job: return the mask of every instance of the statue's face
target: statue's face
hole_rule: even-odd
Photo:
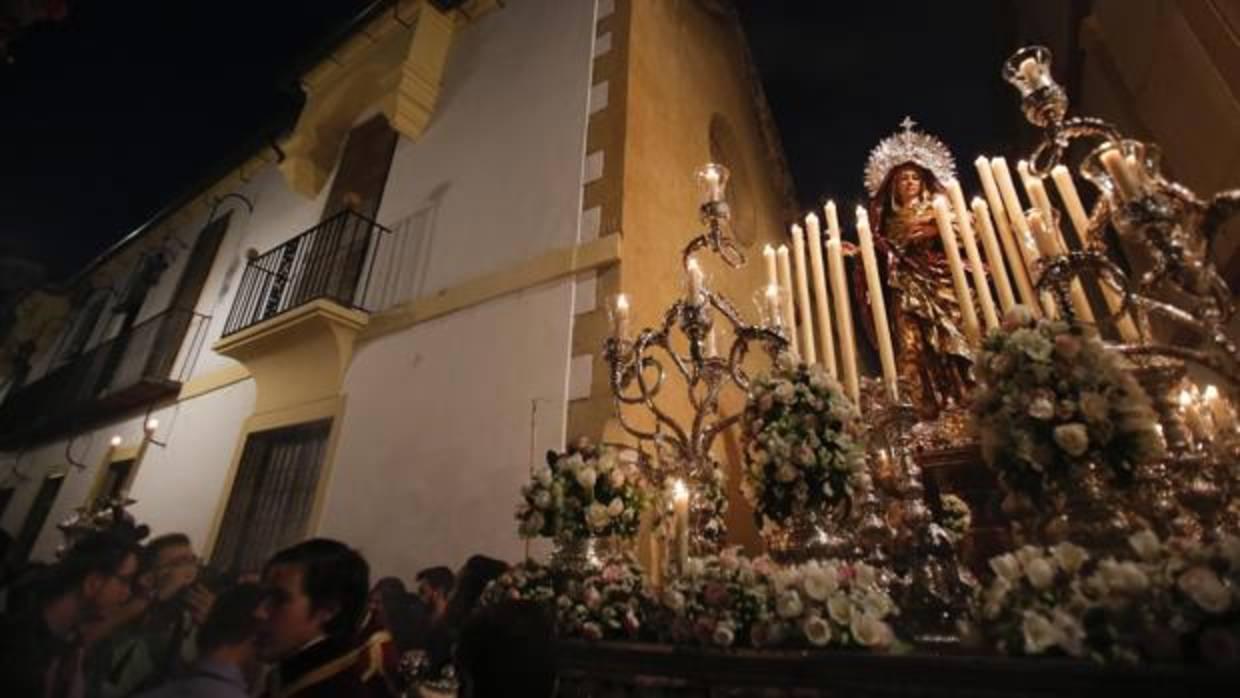
[[[896,197],[901,206],[906,205],[910,202],[915,200],[924,192],[925,184],[921,173],[917,167],[902,167],[893,178],[893,185],[895,189]]]

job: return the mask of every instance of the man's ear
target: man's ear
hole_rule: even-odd
[[[339,603],[332,601],[315,607],[312,611],[312,618],[321,628],[325,630],[327,625],[340,613],[340,607]]]

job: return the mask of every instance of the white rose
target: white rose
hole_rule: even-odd
[[[793,402],[795,395],[795,386],[791,383],[787,381],[781,381],[775,388],[773,392],[777,399],[787,404]]]
[[[607,511],[608,515],[613,518],[619,517],[625,510],[624,502],[619,497],[613,498],[608,506]]]
[[[892,640],[892,632],[885,622],[867,613],[859,613],[853,615],[850,625],[850,629],[853,636],[860,645],[867,647],[877,647],[884,646]]]
[[[824,601],[831,592],[835,590],[837,585],[824,569],[818,568],[808,568],[805,573],[802,584],[803,589],[808,597],[816,601]]]
[[[540,484],[544,486],[550,485],[552,478],[552,473],[549,467],[542,465],[535,468],[533,475],[533,479]]]
[[[1019,580],[1022,573],[1018,559],[1011,552],[990,558],[989,565],[996,575],[1001,578],[1010,583],[1014,583]]]
[[[587,510],[587,522],[591,529],[598,531],[605,529],[609,522],[608,508],[597,501],[590,504]]]
[[[850,622],[852,613],[852,604],[849,598],[843,593],[831,594],[831,596],[827,603],[827,607],[830,618],[841,625],[845,625]]]
[[[795,481],[798,477],[797,470],[791,465],[787,463],[780,465],[776,472],[776,478],[779,482],[788,483]]]
[[[1025,651],[1030,654],[1040,654],[1060,643],[1061,635],[1060,631],[1051,621],[1041,614],[1031,611],[1025,611],[1022,623],[1022,632],[1024,640]]]
[[[592,467],[583,467],[576,472],[576,479],[579,485],[586,490],[592,492],[597,479],[597,473]]]
[[[1108,403],[1106,398],[1102,394],[1090,391],[1086,391],[1081,393],[1079,402],[1081,413],[1088,421],[1095,422],[1102,422],[1107,418],[1108,410]]]
[[[1056,444],[1068,454],[1074,457],[1078,457],[1084,454],[1089,448],[1088,432],[1084,424],[1074,422],[1056,427],[1053,431],[1053,437]]]
[[[582,457],[579,453],[574,453],[568,456],[561,457],[558,462],[560,469],[571,472],[575,471],[584,465],[584,461]]]
[[[871,586],[877,584],[877,571],[872,567],[864,563],[857,563],[854,568],[854,577],[856,585],[865,586]]]
[[[831,640],[831,628],[829,623],[824,619],[817,615],[811,615],[802,622],[802,629],[808,641],[815,646],[826,646]]]
[[[1134,534],[1128,539],[1129,544],[1142,560],[1149,562],[1157,558],[1161,550],[1161,542],[1156,534],[1147,529]]]
[[[803,605],[799,595],[795,589],[788,589],[779,596],[777,602],[777,612],[780,617],[786,619],[791,619],[800,616],[803,610]]]
[[[1082,548],[1069,542],[1064,541],[1056,545],[1052,548],[1052,554],[1060,568],[1069,574],[1075,574],[1088,558],[1088,553]]]
[[[1038,398],[1031,402],[1027,410],[1030,417],[1041,420],[1049,420],[1054,416],[1055,410],[1054,404],[1049,400],[1045,398]]]
[[[1052,622],[1060,636],[1058,644],[1070,655],[1076,657],[1081,657],[1085,655],[1084,641],[1086,636],[1084,629],[1080,623],[1075,617],[1061,609],[1057,609],[1052,612]]]
[[[722,647],[730,647],[734,641],[734,630],[731,623],[721,622],[716,627],[712,635],[712,639],[715,644]]]
[[[1040,558],[1032,560],[1025,570],[1030,582],[1035,589],[1044,590],[1051,586],[1054,580],[1055,571],[1053,566],[1044,558]]]
[[[550,492],[544,489],[540,489],[534,493],[532,499],[535,506],[540,509],[546,509],[550,507],[552,499]]]
[[[600,454],[597,460],[597,468],[602,473],[607,473],[613,470],[618,465],[618,460],[615,452],[609,449],[605,449]]]
[[[521,533],[527,537],[532,537],[540,534],[545,523],[544,518],[541,513],[533,512],[520,524]]]
[[[663,592],[662,599],[663,605],[675,612],[680,612],[685,607],[685,599],[682,593],[673,589],[667,589]]]
[[[624,469],[620,468],[615,468],[607,475],[611,486],[617,489],[624,486],[626,478]]]
[[[1231,595],[1229,590],[1212,570],[1203,566],[1195,566],[1183,573],[1177,581],[1177,586],[1201,608],[1211,613],[1221,613],[1227,610],[1231,601]]]

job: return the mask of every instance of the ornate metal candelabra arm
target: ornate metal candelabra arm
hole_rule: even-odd
[[[747,260],[744,254],[727,232],[727,227],[730,220],[730,209],[726,201],[708,201],[700,206],[700,216],[703,223],[707,226],[705,230],[690,241],[684,249],[682,256],[682,266],[687,266],[689,258],[700,249],[707,248],[719,255],[730,267],[739,268],[745,265]]]

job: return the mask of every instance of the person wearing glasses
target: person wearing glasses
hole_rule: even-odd
[[[207,616],[215,597],[200,579],[201,568],[189,537],[182,533],[168,533],[148,541],[145,551],[149,589],[148,605],[137,617],[113,635],[100,651],[106,655],[95,666],[103,673],[91,681],[100,687],[94,694],[100,698],[115,698],[160,685],[187,669],[196,659],[194,636]]]
[[[139,568],[139,548],[133,539],[107,532],[99,532],[81,539],[37,582],[27,608],[15,609],[0,623],[0,684],[5,695],[39,698],[67,698],[84,695],[85,681],[82,671],[83,649],[81,638],[83,627],[105,617],[129,600]]]

